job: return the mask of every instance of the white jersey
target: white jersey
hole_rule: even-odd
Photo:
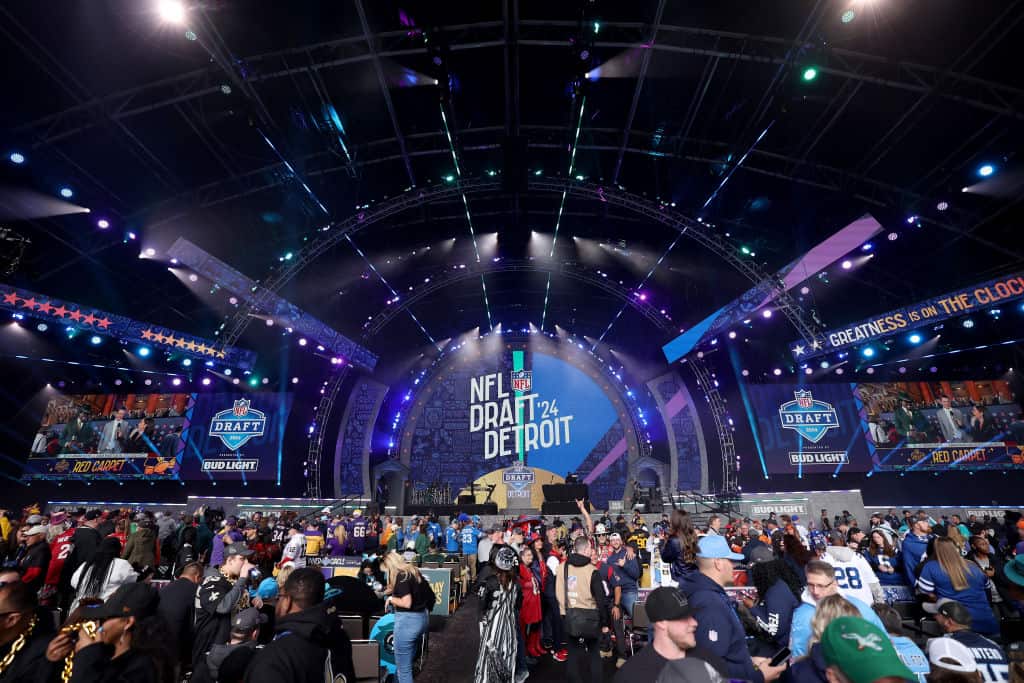
[[[284,557],[291,557],[296,568],[306,567],[305,554],[306,539],[302,533],[297,533],[289,538],[282,553]]]
[[[863,556],[846,547],[829,546],[821,559],[834,567],[835,573],[835,579],[841,595],[855,598],[869,606],[876,602],[872,584],[880,591],[879,581],[873,570]]]

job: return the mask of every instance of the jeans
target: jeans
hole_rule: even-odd
[[[603,664],[597,639],[583,639],[568,637],[567,650],[568,650],[567,671],[569,683],[604,683]]]
[[[624,627],[624,617],[628,615],[632,617],[633,608],[637,600],[638,594],[637,589],[625,589],[621,591],[620,602],[622,609],[622,618],[618,620],[613,620],[612,626],[616,639],[616,650],[619,657],[624,658],[629,654],[630,649],[627,645],[627,639]]]
[[[413,683],[413,665],[420,642],[421,636],[428,630],[429,616],[427,610],[416,612],[395,611],[395,617],[393,637],[398,683]]]
[[[553,646],[553,650],[558,651],[564,647],[565,639],[562,617],[557,599],[553,596],[544,595],[543,599],[545,608],[544,619],[544,626],[547,636],[551,639]]]

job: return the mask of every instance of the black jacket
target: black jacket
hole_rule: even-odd
[[[39,680],[40,667],[46,663],[45,654],[48,645],[53,636],[51,628],[48,632],[37,624],[32,636],[30,636],[9,666],[0,676],[0,683],[27,683]],[[14,641],[0,646],[0,659],[6,656],[9,652]]]
[[[334,675],[343,674],[346,680],[355,681],[351,641],[341,628],[340,623],[323,603],[307,609],[286,615],[278,620],[275,629],[275,639],[256,654],[246,673],[246,683],[322,683],[325,679],[325,671],[329,655],[331,668]]]
[[[178,657],[178,661],[184,664],[191,661],[191,656],[193,640],[193,631],[195,615],[194,610],[195,598],[198,585],[189,579],[179,578],[160,589],[160,600],[157,611],[158,615],[164,619],[175,641],[173,646]]]
[[[61,586],[70,589],[71,579],[76,569],[82,564],[92,560],[102,540],[102,536],[96,529],[86,526],[80,526],[76,530],[72,538],[73,549],[62,567],[61,576]]]
[[[614,602],[614,597],[610,587],[604,579],[602,571],[594,571],[591,576],[590,585],[590,591],[596,603],[599,614],[601,627],[611,627],[611,609]],[[591,564],[590,557],[573,553],[568,556],[567,563],[575,567],[581,567]],[[565,570],[564,565],[559,567],[559,572],[564,574]]]
[[[115,659],[111,659],[114,647],[98,643],[84,648],[76,654],[70,683],[160,683],[160,676],[156,665],[149,656],[134,651],[130,651]]]

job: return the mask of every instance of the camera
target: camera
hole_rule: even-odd
[[[257,584],[261,581],[262,577],[262,572],[258,568],[254,567],[249,570],[247,577],[250,584]]]

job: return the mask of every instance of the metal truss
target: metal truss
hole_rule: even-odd
[[[328,418],[333,410],[334,403],[340,388],[344,380],[349,374],[350,366],[344,365],[331,375],[323,392],[315,414],[313,431],[310,435],[306,461],[307,477],[307,485],[306,496],[312,499],[317,500],[321,498],[321,490],[320,467]]]
[[[719,490],[725,500],[739,492],[738,475],[738,463],[732,431],[727,423],[727,413],[725,402],[714,383],[706,365],[701,357],[693,356],[687,360],[691,370],[706,398],[714,422],[720,445],[722,461],[722,480]]]
[[[581,282],[600,289],[628,304],[654,325],[667,333],[674,329],[674,323],[651,303],[639,300],[630,288],[608,278],[599,275],[576,262],[557,262],[541,260],[514,260],[504,259],[498,262],[486,261],[476,264],[468,264],[465,268],[444,270],[440,275],[430,277],[430,282],[419,286],[396,304],[384,308],[363,326],[363,339],[369,339],[376,335],[397,316],[416,303],[431,296],[437,292],[462,282],[475,279],[482,275],[489,275],[507,272],[538,272],[561,276]]]
[[[769,65],[791,64],[793,51],[801,55],[812,54],[821,72],[832,76],[919,94],[930,94],[959,104],[1019,120],[1024,119],[1018,105],[1024,98],[1023,89],[943,69],[830,46],[781,38],[659,23],[601,21],[601,39],[594,42],[596,49],[621,50],[646,47],[650,50]],[[22,125],[15,132],[36,132],[41,143],[52,143],[83,132],[108,120],[116,121],[209,95],[219,96],[225,75],[217,65],[210,66],[99,97]],[[241,58],[246,68],[246,81],[251,84],[380,59],[428,54],[421,41],[404,29],[345,37]],[[451,52],[506,46],[505,26],[502,21],[443,26]],[[567,32],[578,29],[576,21],[519,20],[518,46],[568,48]],[[647,38],[656,33],[659,40],[648,46]],[[308,63],[296,65],[295,58],[308,58]]]

